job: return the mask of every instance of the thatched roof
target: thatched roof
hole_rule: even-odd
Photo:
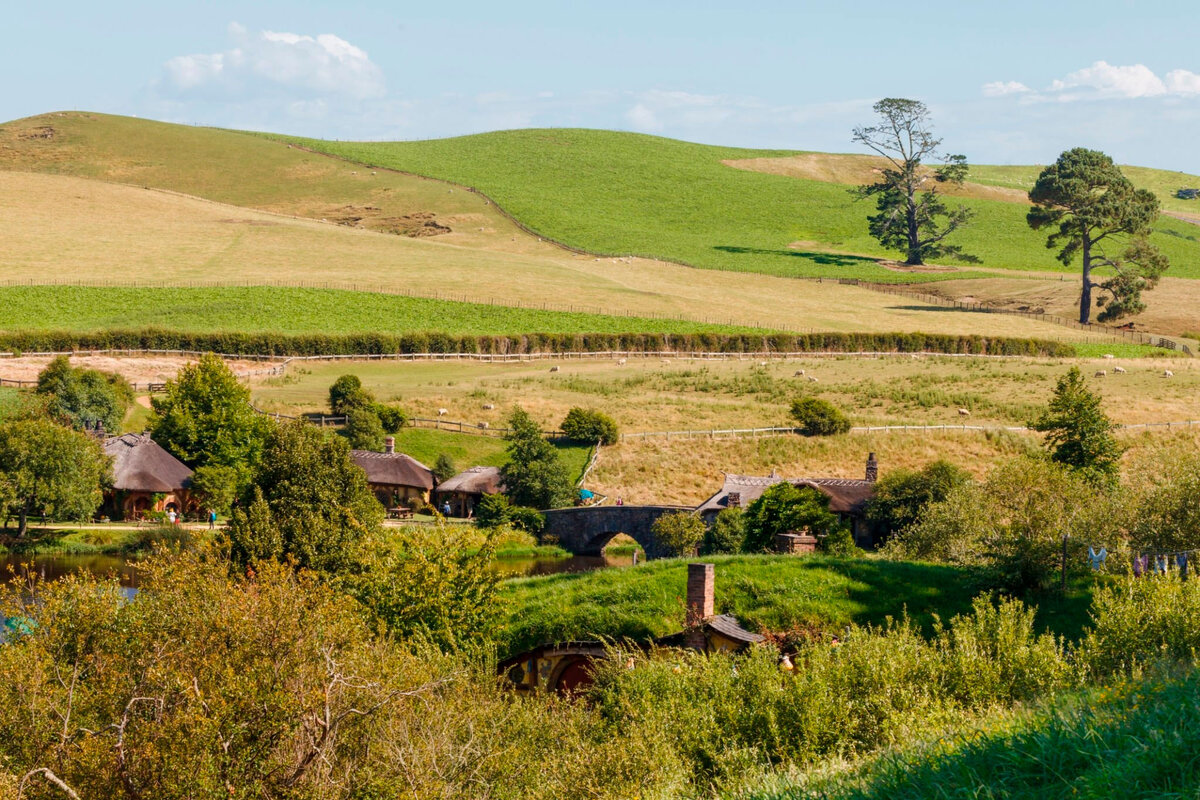
[[[365,471],[369,484],[380,485],[413,487],[428,491],[434,487],[434,479],[432,471],[420,462],[403,453],[360,450],[351,450],[351,457],[354,463]]]
[[[149,435],[130,433],[104,440],[103,448],[113,461],[113,488],[122,491],[157,493],[167,493],[189,487],[193,471],[152,440]]]
[[[475,466],[439,484],[436,491],[440,493],[446,493],[453,492],[465,494],[498,494],[503,492],[503,482],[498,467],[491,467]]]
[[[862,479],[828,478],[786,478],[775,475],[761,477],[726,474],[723,488],[698,507],[698,513],[714,512],[729,507],[729,496],[733,493],[740,494],[740,506],[744,508],[757,499],[771,486],[785,481],[797,486],[810,486],[827,495],[830,499],[829,510],[835,513],[850,514],[861,513],[869,500],[874,496],[875,488],[874,482]]]

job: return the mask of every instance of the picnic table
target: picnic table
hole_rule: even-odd
[[[396,507],[388,509],[388,515],[390,519],[413,519],[413,513],[412,509],[405,507]]]

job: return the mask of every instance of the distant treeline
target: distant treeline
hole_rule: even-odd
[[[233,355],[288,356],[406,354],[414,353],[515,354],[624,351],[628,352],[733,353],[824,352],[926,352],[987,355],[1073,356],[1076,350],[1069,344],[1047,340],[969,335],[905,333],[718,334],[714,333],[667,334],[574,333],[506,335],[453,335],[440,333],[364,334],[196,333],[147,328],[138,330],[113,330],[92,332],[38,331],[0,333],[0,350],[16,352],[67,352],[75,350],[179,350],[208,351]]]

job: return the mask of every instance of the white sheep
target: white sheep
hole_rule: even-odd
[[[808,381],[814,383],[818,382],[818,378],[815,376],[808,376]]]
[[[958,411],[959,416],[965,416],[963,417],[971,416],[971,412],[967,409],[963,408],[959,408]]]
[[[1174,377],[1174,373],[1170,370],[1164,370],[1163,375],[1164,378],[1170,378]]]
[[[489,427],[489,423],[485,421],[478,424],[479,429],[488,429]]]
[[[1115,356],[1112,354],[1104,354],[1103,357],[1105,359],[1113,359]]]
[[[763,367],[765,368],[768,364],[768,362],[764,361],[760,361],[759,363],[759,367]]]
[[[1113,370],[1114,374],[1124,374],[1128,371],[1124,368],[1119,366],[1114,366]]]
[[[437,416],[440,417],[444,416],[448,414],[448,409],[444,408],[439,408],[437,411]]]
[[[490,403],[482,405],[483,410],[493,410],[495,409],[495,405]]]
[[[617,360],[617,364],[618,366],[622,366],[626,365],[627,361],[627,359],[623,358]]]
[[[1104,370],[1100,370],[1096,372],[1095,371],[1094,377],[1098,378],[1105,377],[1106,377],[1107,373],[1108,372]]]
[[[804,369],[800,369],[800,370],[795,371],[793,377],[800,377],[805,375],[806,373]]]

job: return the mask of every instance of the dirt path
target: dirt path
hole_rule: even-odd
[[[71,366],[118,373],[132,383],[161,382],[173,378],[185,364],[193,362],[194,358],[175,356],[143,356],[127,357],[105,356],[78,356],[71,358]],[[12,380],[33,381],[52,359],[47,356],[33,357],[0,358],[0,377]],[[267,362],[233,360],[226,362],[236,375],[248,375],[273,365]]]

